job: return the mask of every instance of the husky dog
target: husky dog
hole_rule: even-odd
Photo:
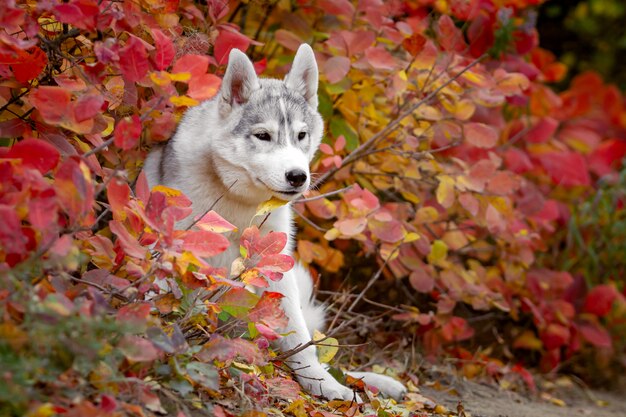
[[[318,148],[323,134],[323,121],[317,110],[318,67],[310,45],[302,44],[298,50],[291,69],[284,81],[258,78],[250,60],[240,50],[232,49],[219,95],[187,111],[174,136],[167,144],[152,151],[145,162],[144,168],[150,187],[160,184],[180,190],[192,201],[193,217],[203,214],[213,203],[216,211],[238,228],[239,233],[252,224],[259,224],[261,219],[254,217],[258,205],[272,197],[287,201],[293,200],[307,190],[310,184],[309,164]],[[313,330],[323,328],[325,312],[323,306],[314,302],[312,279],[304,267],[297,264],[279,282],[270,281],[268,290],[283,293],[282,306],[290,322],[284,332],[290,334],[278,340],[278,347],[285,351],[310,342]],[[311,346],[290,357],[297,371],[296,377],[301,386],[311,394],[328,398],[349,400],[355,398],[353,391],[336,381],[318,360],[315,346]],[[289,241],[283,253],[291,254],[294,246],[294,231],[290,206],[286,204],[272,212],[261,227],[262,234],[271,231],[286,233]],[[387,395],[400,399],[407,390],[402,384],[389,377],[372,373],[348,373],[378,388]],[[229,238],[234,244],[225,252],[211,259],[211,265],[228,268],[239,255],[238,242],[241,236],[234,232]]]

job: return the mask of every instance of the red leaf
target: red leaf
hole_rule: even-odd
[[[570,330],[566,327],[562,325],[555,323],[550,323],[545,330],[541,331],[541,339],[546,349],[549,350],[555,349],[565,345],[569,342],[571,337]]]
[[[116,318],[119,322],[123,324],[142,325],[147,324],[147,321],[150,315],[151,306],[150,303],[142,302],[125,305],[117,311]]]
[[[349,0],[320,0],[316,3],[326,14],[350,17],[354,14],[355,8]]]
[[[227,62],[230,51],[235,48],[245,52],[250,44],[250,39],[241,33],[225,29],[221,29],[214,45],[214,56],[219,66]]]
[[[322,67],[322,71],[325,75],[329,83],[333,84],[343,80],[348,73],[351,66],[351,62],[349,58],[346,57],[336,56],[327,60]]]
[[[600,176],[606,175],[621,167],[621,161],[626,155],[626,141],[621,139],[610,139],[601,143],[593,152],[589,157],[589,168],[595,173]]]
[[[485,124],[473,122],[465,125],[464,129],[466,141],[474,146],[481,148],[492,148],[498,143],[498,134],[495,129]]]
[[[281,308],[281,301],[283,294],[267,291],[263,293],[261,298],[248,315],[249,320],[253,322],[261,322],[274,330],[279,330],[287,326],[288,320],[284,312]]]
[[[297,400],[300,396],[301,387],[296,381],[280,377],[266,379],[265,383],[268,389],[270,397],[288,400]],[[318,412],[314,414],[316,415],[321,414]],[[293,415],[296,415],[295,411]],[[343,414],[346,415],[351,415],[349,414]]]
[[[586,162],[582,155],[575,152],[566,151],[562,152],[550,152],[539,155],[539,160],[544,168],[550,176],[554,184],[561,185],[565,187],[578,186],[578,185],[587,186],[591,183]]]
[[[191,252],[198,257],[211,257],[223,252],[228,248],[229,242],[227,238],[219,234],[203,230],[199,230],[195,231],[187,231],[183,239],[183,249]]]
[[[472,21],[467,31],[467,34],[469,42],[471,55],[476,58],[488,51],[493,45],[495,40],[494,33],[494,24],[491,18],[481,13]]]
[[[299,36],[292,32],[284,29],[279,29],[274,33],[274,37],[277,43],[292,51],[296,51],[303,42],[303,41]]]
[[[511,369],[511,371],[516,373],[520,375],[531,391],[535,392],[536,390],[536,386],[532,373],[522,366],[518,364],[515,364]]]
[[[199,229],[217,233],[222,233],[235,230],[236,226],[233,225],[218,214],[215,211],[211,210],[196,222],[195,226]]]
[[[146,255],[147,249],[140,245],[136,238],[132,236],[124,226],[123,224],[115,220],[109,221],[109,227],[111,231],[117,236],[119,244],[127,255],[139,259],[144,259]]]
[[[183,55],[182,57],[178,58],[172,70],[172,73],[190,73],[192,78],[200,76],[206,74],[209,64],[209,58],[205,56],[189,54],[190,55]]]
[[[368,62],[372,67],[376,69],[387,70],[392,70],[396,68],[396,64],[395,60],[391,54],[384,48],[379,46],[380,47],[372,47],[368,48],[365,52],[365,56]]]
[[[599,317],[602,317],[608,314],[612,309],[613,304],[619,296],[617,289],[613,285],[603,284],[595,287],[586,295],[584,306],[584,311],[595,315]]]
[[[68,23],[78,28],[90,31],[95,30],[97,25],[97,18],[99,14],[99,9],[97,0],[75,0],[68,3],[56,5],[54,8],[54,13],[61,23]]]
[[[418,55],[423,49],[426,43],[427,39],[423,36],[417,33],[416,33],[411,36],[403,40],[402,45],[405,50],[414,56]]]
[[[100,114],[102,107],[104,103],[104,97],[100,94],[87,94],[82,96],[73,104],[74,114],[74,119],[79,123],[92,118]]]
[[[459,196],[458,200],[462,207],[466,209],[472,216],[476,216],[478,214],[480,206],[478,199],[469,193],[463,193]]]
[[[533,169],[533,165],[531,161],[526,152],[517,148],[508,148],[504,154],[504,157],[506,165],[510,170],[517,174],[522,174]]]
[[[3,221],[0,221],[0,244],[6,254],[19,254],[21,255],[26,253],[26,247],[27,239],[22,232],[21,222],[14,208],[0,203],[0,217]]]
[[[74,158],[70,158],[65,160],[61,166],[57,169],[54,185],[59,201],[61,205],[69,216],[71,221],[78,222],[84,225],[90,221],[91,216],[93,216],[94,192],[94,187],[89,169],[84,163]]]
[[[120,342],[119,348],[129,362],[149,362],[158,358],[159,352],[151,342],[138,336],[125,335]]]
[[[579,325],[579,330],[583,338],[594,346],[602,348],[612,348],[612,341],[610,333],[606,329],[600,325],[596,323],[587,322]]]
[[[191,78],[187,92],[188,96],[199,101],[207,100],[213,97],[219,90],[222,80],[214,74],[201,74],[201,75]]]
[[[54,233],[57,229],[53,226],[56,224],[58,212],[57,213],[58,208],[56,200],[56,194],[52,188],[49,189],[37,194],[37,196],[30,199],[28,203],[28,218],[32,226],[36,229],[38,229],[45,233],[48,232]]]
[[[67,110],[70,106],[71,97],[71,93],[65,89],[59,87],[49,86],[41,86],[31,93],[28,97],[30,102],[39,112],[44,120],[48,123],[54,125],[59,124],[65,117]]]
[[[449,15],[445,14],[440,17],[435,26],[435,32],[437,35],[437,39],[444,50],[451,51],[462,52],[467,46],[464,40],[463,34],[459,28],[458,29]]]
[[[452,317],[446,324],[442,326],[441,331],[443,338],[447,341],[452,342],[456,342],[466,340],[470,338],[474,335],[474,329],[470,326],[466,320],[460,317]]]
[[[516,175],[511,172],[505,171],[498,171],[489,181],[487,185],[487,191],[497,195],[507,195],[515,193],[521,185],[521,181]]]
[[[374,32],[365,30],[353,31],[343,30],[331,35],[330,39],[326,43],[343,52],[345,52],[346,56],[350,57],[363,52],[375,42],[376,36]]]
[[[24,23],[25,10],[19,7],[15,7],[15,0],[5,0],[2,9],[0,9],[0,27],[7,28],[15,27],[19,25]]]
[[[152,35],[155,43],[156,51],[154,59],[155,67],[158,70],[163,70],[167,69],[172,62],[176,54],[172,40],[167,36],[159,29],[152,29]]]
[[[334,223],[334,227],[335,227],[340,231],[342,235],[347,236],[354,236],[360,233],[364,230],[367,225],[367,219],[361,217],[356,218],[351,218],[339,220]]]
[[[368,222],[368,227],[374,236],[384,242],[393,243],[398,242],[404,238],[405,234],[405,230],[401,222],[396,220],[386,221],[380,221],[375,218],[370,218]]]
[[[130,199],[131,190],[127,183],[118,179],[114,178],[109,183],[107,186],[107,195],[111,211],[115,219],[122,220],[125,218],[124,209]]]
[[[37,77],[41,73],[48,63],[47,55],[42,49],[37,46],[33,46],[27,50],[18,50],[16,55],[12,56],[5,54],[0,54],[0,62],[5,63],[10,65],[16,79],[20,82],[27,82]]]
[[[100,409],[104,411],[106,413],[112,413],[116,410],[118,406],[116,401],[114,397],[106,394],[102,394],[100,398]]]
[[[294,261],[292,257],[288,255],[284,254],[269,254],[271,255],[266,255],[257,263],[256,267],[266,273],[269,272],[286,272],[290,270],[294,265]],[[273,279],[271,275],[269,279]]]
[[[36,169],[43,174],[44,174],[56,167],[60,158],[60,154],[56,148],[43,140],[31,138],[27,138],[15,144],[9,151],[6,156],[8,158],[21,159],[23,164],[28,167]]]
[[[149,199],[150,195],[150,191],[146,176],[144,171],[142,170],[138,176],[135,188],[137,198],[145,204],[148,204]]]
[[[412,287],[419,292],[424,293],[428,293],[433,290],[435,285],[435,281],[431,274],[423,268],[414,270],[409,277],[409,281]]]
[[[124,150],[129,150],[134,148],[138,144],[142,130],[141,121],[137,114],[130,117],[125,117],[118,122],[115,128],[114,135],[114,144],[118,147]]]
[[[556,119],[549,117],[543,117],[527,132],[525,136],[528,142],[535,143],[541,143],[545,142],[553,136],[555,132],[559,125],[559,123]]]
[[[142,79],[147,73],[150,68],[148,60],[148,55],[144,43],[138,38],[131,35],[125,47],[121,48],[119,53],[120,57],[119,62],[122,73],[125,79],[131,82],[136,82]]]
[[[214,360],[222,362],[229,362],[233,360],[238,356],[242,358],[249,364],[263,364],[263,358],[256,344],[241,338],[231,339],[227,339],[217,334],[213,334],[210,341],[204,345],[201,351],[196,355],[198,359],[208,363]]]
[[[244,230],[241,239],[241,245],[248,250],[247,257],[249,258],[255,255],[260,255],[261,257],[273,254],[277,254],[281,252],[287,243],[287,235],[282,232],[271,232],[261,238],[258,228],[254,227],[251,227]]]

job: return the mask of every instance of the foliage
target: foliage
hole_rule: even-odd
[[[10,415],[128,415],[205,413],[219,415],[272,408],[272,414],[315,415],[359,410],[349,404],[305,401],[283,366],[289,351],[278,356],[269,346],[286,320],[279,307],[280,294],[255,295],[243,289],[245,283],[262,287],[292,267],[294,261],[281,253],[287,238],[277,232],[263,237],[255,228],[237,231],[216,213],[208,211],[187,230],[176,230],[175,223],[190,215],[190,201],[178,191],[159,186],[149,191],[140,169],[148,148],[169,138],[185,109],[217,93],[230,48],[249,51],[259,73],[281,76],[300,42],[313,43],[321,72],[320,105],[329,132],[313,169],[320,173],[317,188],[294,207],[303,219],[297,255],[302,262],[336,280],[327,286],[338,287],[345,277],[361,292],[348,309],[351,313],[372,289],[402,288],[405,295],[381,290],[377,303],[395,303],[396,334],[418,339],[426,355],[453,354],[466,375],[520,376],[532,389],[533,381],[525,366],[537,366],[548,372],[567,364],[583,376],[591,371],[614,372],[624,360],[624,270],[605,268],[614,245],[619,245],[625,210],[617,171],[626,152],[626,112],[622,93],[593,73],[580,74],[562,94],[546,85],[563,79],[567,68],[538,46],[533,9],[538,0],[362,1],[271,2],[264,4],[151,0],[136,2],[72,0],[6,2],[0,16],[0,135],[7,146],[0,148],[0,243],[0,362],[3,370],[0,394],[0,412]],[[241,256],[228,272],[211,267],[209,258],[228,249],[227,233],[241,233]],[[369,393],[371,413],[399,413],[395,405],[381,402]],[[422,410],[426,402],[412,392],[403,412]]]
[[[589,0],[573,2],[566,0],[551,0],[542,6],[538,23],[538,29],[542,36],[542,44],[553,52],[576,73],[592,70],[613,81],[623,90],[626,86],[626,80],[621,69],[625,63],[623,58],[626,47],[626,32],[622,23],[626,12],[626,8],[623,2],[618,0]]]

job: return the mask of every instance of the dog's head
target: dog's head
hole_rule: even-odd
[[[292,200],[308,189],[311,179],[309,164],[319,146],[323,132],[323,121],[317,110],[318,67],[310,45],[303,44],[298,49],[290,71],[283,81],[271,79],[259,79],[249,58],[239,50],[233,49],[230,54],[227,68],[217,100],[222,134],[215,157],[221,158],[217,165],[225,184],[237,179],[237,184],[232,191],[239,194],[246,191],[249,201],[266,199],[273,195],[283,200]]]

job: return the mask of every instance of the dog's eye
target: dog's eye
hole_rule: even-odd
[[[271,139],[271,137],[269,133],[265,132],[260,132],[262,133],[258,133],[254,134],[255,137],[260,140],[265,141],[270,141]]]
[[[306,138],[306,134],[308,133],[304,132],[299,132],[298,136],[298,140],[302,140]]]

